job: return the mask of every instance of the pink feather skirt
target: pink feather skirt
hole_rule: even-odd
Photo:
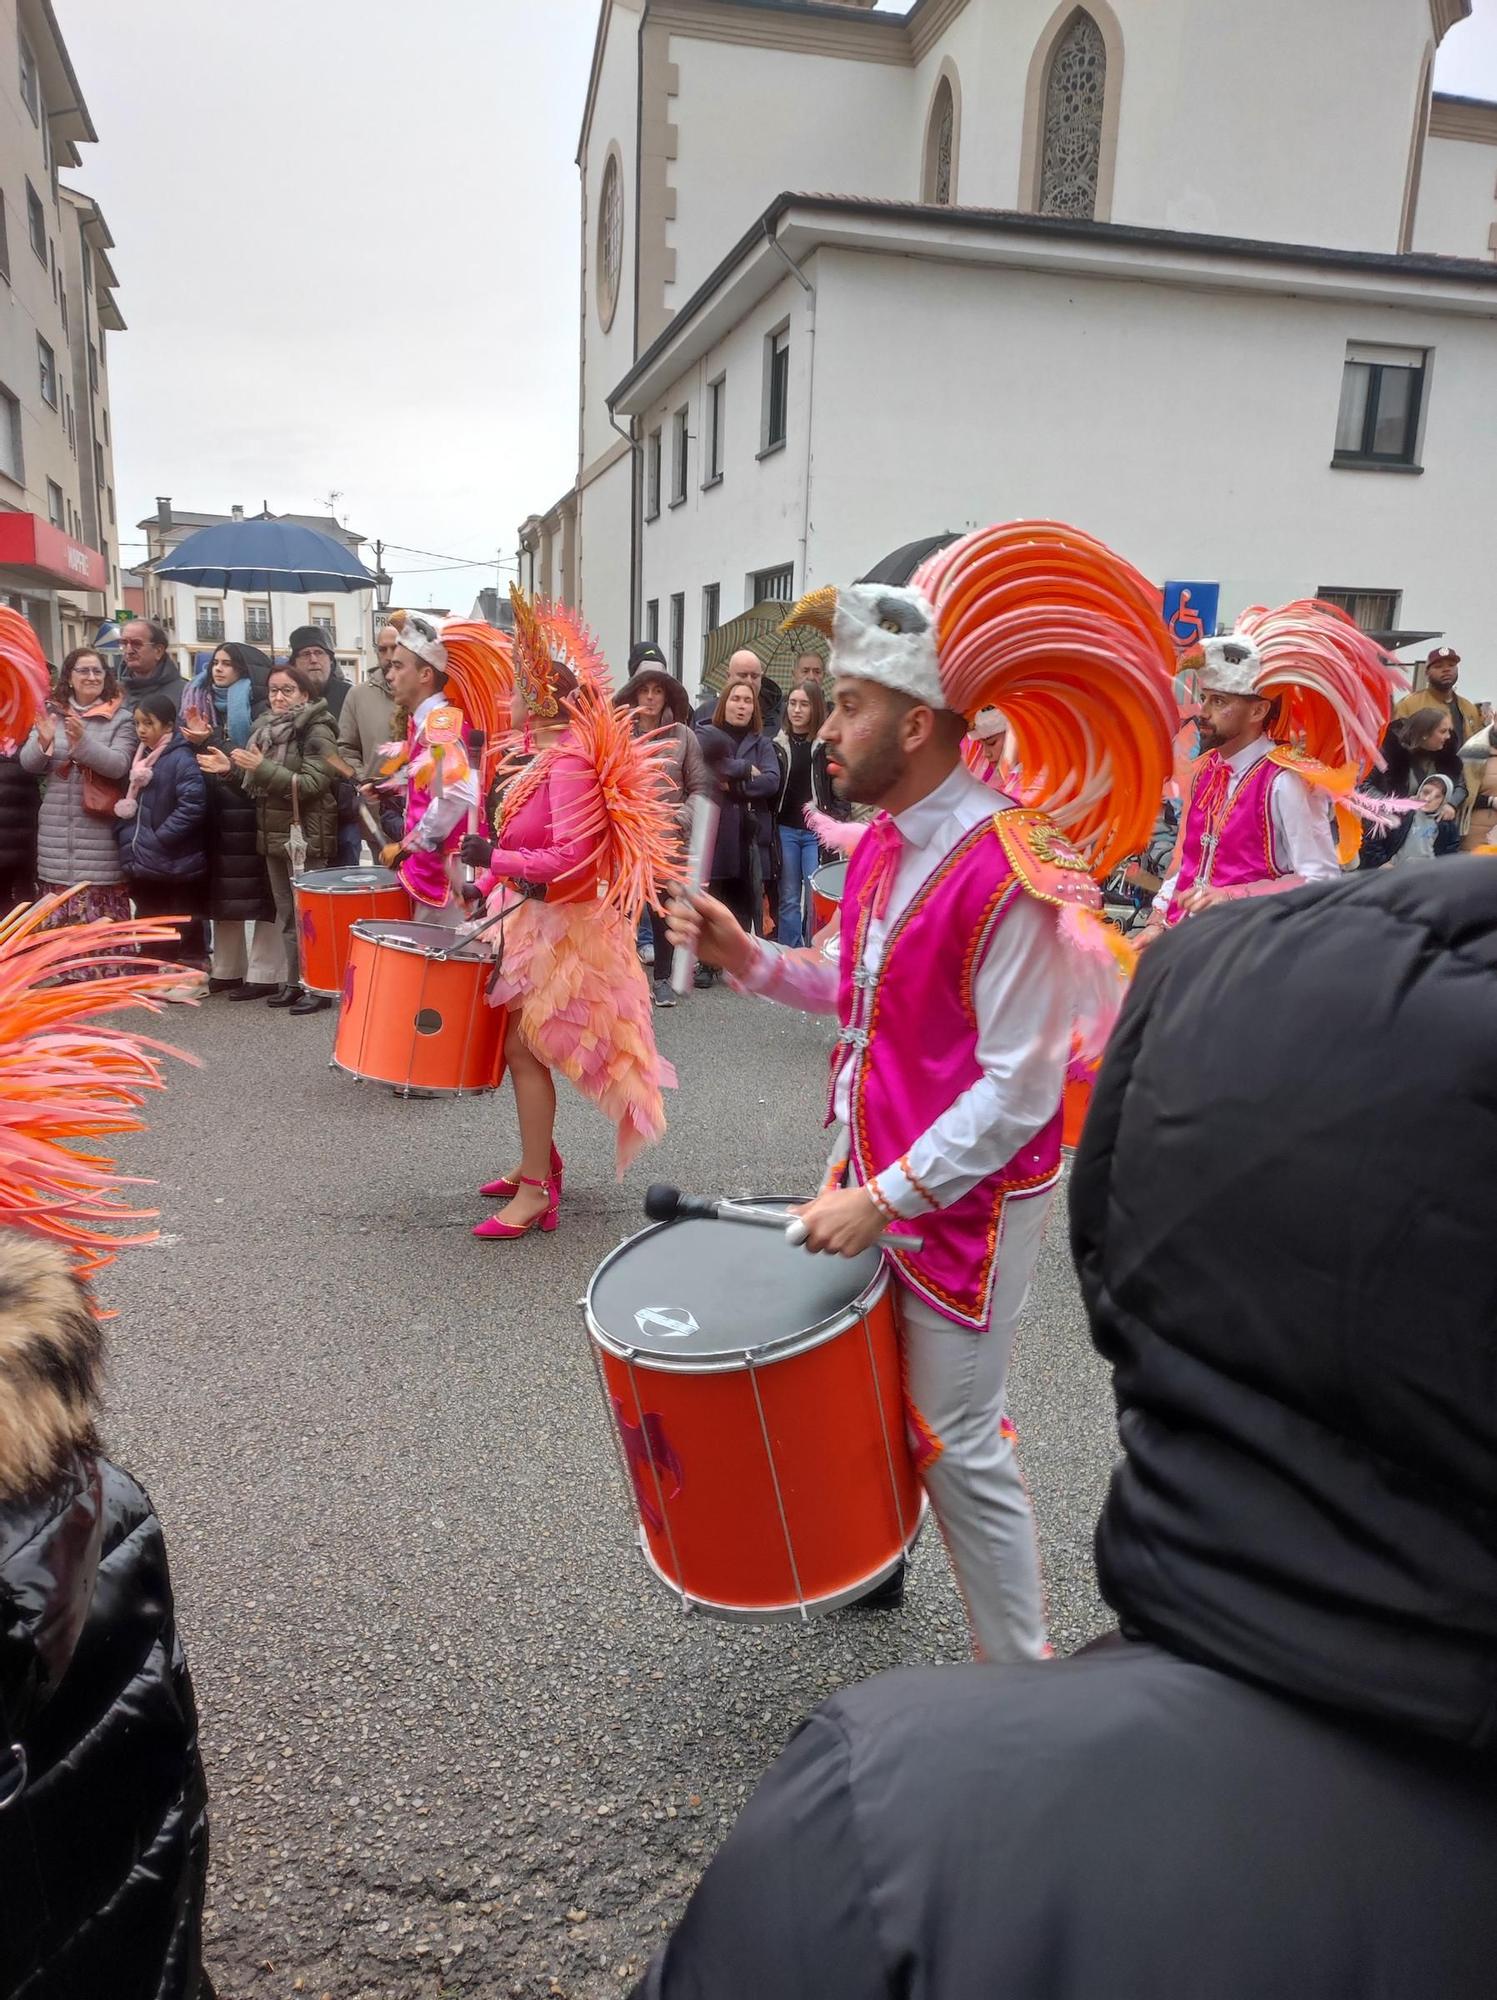
[[[655,1048],[651,988],[636,951],[634,933],[617,912],[594,903],[553,903],[528,900],[503,925],[499,973],[490,995],[491,1004],[509,1007],[528,1048],[548,1067],[560,1072],[616,1125],[619,1176],[646,1146],[659,1142],[667,1128],[662,1089],[676,1087],[676,1073]]]

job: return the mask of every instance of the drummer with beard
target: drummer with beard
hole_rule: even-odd
[[[981,1656],[992,1662],[1039,1660],[1048,1654],[1035,1525],[1005,1407],[1009,1361],[1059,1171],[1059,1112],[1078,1001],[1076,950],[1062,938],[1056,910],[1079,866],[1054,828],[966,769],[961,752],[968,721],[946,704],[931,607],[918,590],[859,586],[835,594],[832,640],[833,707],[821,732],[837,794],[878,813],[853,851],[842,910],[844,953],[840,967],[814,952],[787,952],[745,933],[729,910],[703,893],[673,905],[672,936],[746,992],[840,1020],[830,1116],[838,1132],[824,1189],[803,1211],[810,1250],[855,1257],[905,1223],[925,1241],[922,1252],[890,1251],[900,1310],[911,1450],[943,1532]]]

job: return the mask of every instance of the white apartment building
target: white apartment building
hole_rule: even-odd
[[[699,678],[704,634],[754,600],[854,578],[904,542],[1001,518],[1059,516],[1104,537],[1156,580],[1216,584],[1223,623],[1250,602],[1336,595],[1371,629],[1442,632],[1464,649],[1473,686],[1497,696],[1497,580],[1487,551],[1497,507],[1497,105],[1432,93],[1434,54],[1471,0],[999,0],[920,0],[904,14],[869,12],[860,0],[603,0],[582,125],[582,351],[578,478],[566,497],[521,529],[521,574],[574,598],[617,663],[637,633],[658,637],[690,686]]]
[[[245,519],[244,506],[235,504],[227,514],[178,510],[169,496],[158,497],[156,512],[136,524],[146,535],[147,558],[139,565],[145,588],[145,614],[165,627],[176,663],[189,675],[209,660],[214,647],[225,640],[284,650],[289,634],[298,627],[317,626],[327,633],[337,660],[350,681],[362,680],[374,657],[374,590],[304,594],[277,591],[259,594],[202,589],[156,576],[150,565],[199,529]],[[262,517],[319,530],[358,555],[367,538],[326,515],[274,514],[266,507]]]
[[[113,245],[97,202],[61,183],[60,172],[80,165],[79,146],[97,138],[49,0],[0,0],[0,327],[0,599],[29,618],[54,664],[73,646],[88,642],[118,600],[118,553],[106,338],[124,327],[114,296],[117,281],[108,254]]]

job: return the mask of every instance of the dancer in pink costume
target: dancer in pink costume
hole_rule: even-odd
[[[461,859],[484,870],[473,890],[504,923],[489,934],[497,967],[489,998],[511,1010],[505,1053],[519,1117],[522,1156],[518,1169],[484,1185],[483,1195],[509,1198],[506,1207],[472,1232],[482,1239],[501,1240],[556,1229],[564,1168],[554,1144],[555,1071],[569,1078],[616,1126],[618,1173],[666,1130],[662,1088],[675,1086],[675,1074],[655,1048],[651,991],[634,942],[645,903],[661,901],[666,880],[680,868],[678,838],[656,743],[633,735],[629,713],[612,705],[601,660],[588,634],[562,607],[531,601],[516,591],[514,723],[536,754],[511,778],[499,810],[495,841],[472,835],[462,845]]]

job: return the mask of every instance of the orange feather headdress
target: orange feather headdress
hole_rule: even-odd
[[[37,637],[27,620],[8,606],[0,606],[0,748],[10,753],[24,741],[45,704],[50,689],[46,662]]]
[[[1022,773],[1022,800],[1045,813],[1075,844],[1098,879],[1147,843],[1171,769],[1179,716],[1173,689],[1175,654],[1160,613],[1158,593],[1131,565],[1085,533],[1056,522],[1018,522],[978,531],[937,552],[905,590],[873,585],[817,592],[795,607],[786,623],[815,624],[833,640],[831,671],[875,681],[970,718],[987,705],[1002,710]]]
[[[132,955],[175,941],[176,928],[160,921],[97,920],[44,931],[45,921],[68,900],[64,891],[0,918],[0,1221],[58,1241],[72,1251],[85,1278],[110,1261],[117,1248],[152,1240],[154,1232],[122,1235],[90,1226],[147,1221],[154,1212],[129,1207],[120,1191],[139,1182],[116,1172],[114,1161],[76,1144],[143,1129],[140,1111],[147,1092],[165,1088],[162,1057],[182,1053],[100,1021],[123,1007],[138,1006],[160,1013],[165,991],[180,982],[180,968]]]

